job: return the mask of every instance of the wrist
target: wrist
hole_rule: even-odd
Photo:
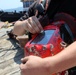
[[[53,74],[56,73],[56,68],[54,67],[57,67],[55,62],[56,62],[54,58],[55,57],[46,57],[48,58],[44,58],[44,63],[45,67],[48,71],[49,74]]]
[[[53,63],[53,61],[52,57],[47,57],[43,59],[44,63],[44,65],[47,71],[50,75],[53,74],[53,69],[54,67],[52,61]]]

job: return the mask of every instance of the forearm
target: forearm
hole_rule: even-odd
[[[63,51],[52,57],[45,58],[45,59],[47,62],[47,67],[49,67],[50,74],[59,72],[70,68],[76,66],[76,42],[75,42],[69,46],[63,50]]]

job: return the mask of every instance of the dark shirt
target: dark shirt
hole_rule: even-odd
[[[51,0],[51,1],[48,8],[47,13],[49,18],[53,18],[56,13],[58,13],[63,12],[71,15],[76,18],[76,0]]]
[[[76,18],[76,10],[75,12],[76,8],[76,0],[51,0],[49,4],[49,6],[47,10],[47,13],[46,13],[50,19],[52,19],[56,13],[61,12],[67,13],[71,15]],[[28,12],[26,13],[28,14],[26,14],[19,19],[19,20],[23,20],[27,19],[27,18],[35,15],[37,3],[36,0],[29,8]]]
[[[34,16],[36,11],[37,1],[36,1],[31,5],[30,6],[27,13],[23,14],[25,15],[23,16],[19,19],[21,21],[27,19],[29,17]]]

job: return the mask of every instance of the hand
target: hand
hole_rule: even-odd
[[[46,66],[45,62],[42,58],[35,56],[29,56],[22,59],[22,64],[20,65],[21,73],[23,75],[50,75],[48,68]],[[23,65],[23,63],[24,63],[24,64]]]
[[[32,17],[31,17],[24,21],[23,28],[28,31],[34,34],[37,33],[41,32],[42,29],[43,31],[43,29],[37,18],[34,16]]]

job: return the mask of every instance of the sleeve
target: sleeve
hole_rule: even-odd
[[[35,15],[35,8],[37,4],[36,0],[31,6],[30,4],[30,6],[27,13],[23,14],[25,15],[23,16],[18,20],[22,21],[30,17]]]

